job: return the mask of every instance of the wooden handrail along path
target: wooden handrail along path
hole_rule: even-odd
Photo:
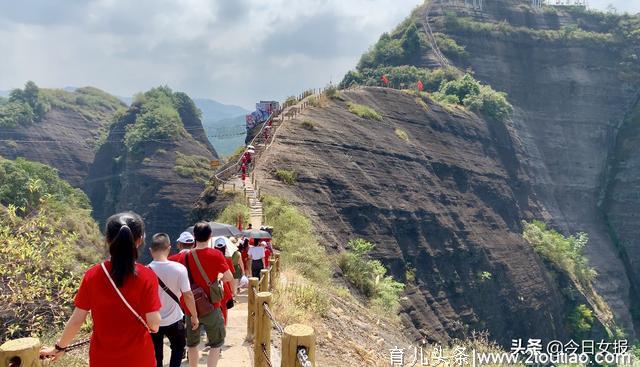
[[[316,367],[316,337],[312,327],[300,324],[294,324],[283,327],[275,320],[272,310],[273,291],[277,289],[280,276],[280,254],[275,252],[270,259],[270,268],[262,270],[260,278],[249,278],[247,324],[246,341],[253,341],[253,367],[274,367],[271,357],[271,331],[274,327],[282,336],[280,367]],[[213,175],[218,185],[218,190],[225,191],[242,192],[251,209],[251,222],[254,228],[258,228],[263,224],[262,197],[254,172],[251,172],[250,180],[243,186],[238,176],[239,160],[225,165]],[[263,132],[267,125],[265,122],[250,144],[255,146],[254,162],[273,144],[278,129],[285,120],[295,118],[310,105],[310,98],[320,98],[326,90],[310,90],[296,97],[295,103],[285,104],[282,109],[272,115],[273,125],[271,134],[265,139]],[[0,367],[42,367],[42,361],[38,358],[41,345],[39,338],[24,338],[8,341],[0,346]]]
[[[279,284],[281,259],[279,253],[274,253],[270,260],[270,267],[261,271],[260,278],[249,277],[247,315],[247,332],[246,341],[253,341],[253,367],[270,367],[274,366],[271,354],[271,347],[272,329],[276,330],[282,336],[280,362],[280,367],[316,367],[316,340],[315,333],[312,327],[300,324],[292,324],[283,328],[274,317],[272,310],[273,293]],[[264,137],[261,129],[252,142],[256,152],[252,157],[255,163],[274,142],[279,128],[285,120],[295,118],[305,109],[309,107],[311,98],[321,98],[325,90],[313,90],[298,96],[296,104],[286,105],[274,117],[272,131],[268,139],[255,139]],[[262,197],[260,187],[253,170],[244,185],[237,176],[220,184],[218,190],[225,191],[231,186],[232,191],[239,192],[238,188],[243,186],[242,192],[250,208],[250,221],[254,228],[258,228],[264,223],[264,215],[262,209]]]

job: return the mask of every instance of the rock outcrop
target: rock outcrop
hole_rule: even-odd
[[[301,118],[314,126],[310,131],[298,121],[287,122],[279,129],[277,141],[260,160],[258,176],[263,191],[289,199],[311,217],[328,248],[342,249],[350,238],[365,238],[377,244],[375,256],[386,264],[396,279],[406,280],[406,272],[415,270],[416,284],[409,283],[402,316],[413,327],[414,337],[440,342],[463,337],[471,330],[489,330],[493,336],[507,344],[512,338],[526,338],[532,335],[563,339],[568,336],[562,316],[568,312],[556,282],[549,277],[538,257],[521,237],[521,219],[536,216],[541,210],[531,192],[531,185],[517,157],[522,154],[522,145],[514,138],[512,125],[484,120],[463,110],[448,111],[431,101],[426,104],[415,96],[389,89],[368,88],[341,93],[350,101],[371,106],[383,116],[383,121],[364,120],[349,112],[344,102],[332,101],[326,108],[312,108]],[[275,180],[274,171],[280,168],[293,169],[299,174],[296,185],[287,185]],[[407,142],[398,136],[397,131],[404,131],[409,137]],[[489,274],[490,279],[483,279],[482,273]]]
[[[191,224],[191,213],[197,199],[204,189],[206,181],[211,173],[208,161],[218,156],[206,140],[206,136],[197,116],[186,113],[179,108],[179,135],[171,139],[146,139],[141,142],[134,153],[125,141],[122,134],[136,122],[136,118],[149,108],[135,102],[126,113],[111,128],[107,141],[97,153],[84,188],[92,202],[95,217],[102,223],[109,216],[122,210],[133,210],[145,219],[147,240],[156,232],[167,232],[173,241],[183,230]],[[150,258],[148,251],[143,250],[140,258],[147,262]]]
[[[53,101],[51,109],[44,115],[43,119],[28,126],[0,129],[0,140],[4,140],[0,146],[0,156],[12,159],[20,157],[46,164],[57,169],[61,177],[76,187],[81,187],[84,180],[87,176],[94,157],[101,134],[105,132],[114,114],[118,108],[122,108],[126,106],[116,98],[94,88],[81,88],[74,92],[68,92],[60,90],[42,90]],[[74,102],[87,97],[87,95],[94,97],[100,95],[104,103],[97,103],[90,105]]]
[[[484,10],[473,10],[455,2],[434,0],[414,12],[414,21],[423,26],[428,8],[431,29],[465,48],[464,53],[449,44],[442,47],[444,53],[458,52],[448,61],[460,70],[470,70],[478,80],[508,94],[515,111],[509,122],[502,123],[456,108],[448,112],[429,101],[425,107],[411,95],[385,89],[368,88],[342,93],[349,100],[371,106],[384,116],[381,122],[363,120],[348,112],[343,102],[332,100],[326,108],[315,108],[302,117],[310,123],[290,122],[281,128],[277,142],[258,166],[262,189],[289,198],[312,217],[329,247],[340,249],[349,238],[363,237],[377,243],[377,255],[398,279],[405,279],[405,271],[415,269],[417,283],[407,289],[408,300],[402,314],[418,336],[439,340],[462,336],[469,330],[487,329],[495,339],[507,344],[515,337],[565,338],[571,336],[566,321],[572,305],[590,300],[567,297],[567,282],[552,274],[521,237],[521,220],[542,219],[566,235],[582,231],[590,235],[586,253],[597,274],[594,285],[612,310],[617,325],[632,339],[636,334],[639,274],[633,267],[640,261],[636,212],[638,187],[637,132],[638,77],[637,65],[628,62],[636,44],[620,42],[620,18],[586,12],[577,8],[533,10],[528,1],[506,0],[487,3]],[[274,179],[277,168],[295,169],[300,176],[296,185],[285,185]],[[422,55],[408,60],[419,67],[435,67],[439,59],[428,46]],[[394,129],[408,133],[409,141],[405,142]]]
[[[446,33],[466,49],[468,59],[456,62],[456,66],[473,70],[477,79],[507,93],[516,110],[513,120],[513,127],[523,147],[523,154],[518,160],[529,177],[533,192],[544,209],[543,217],[564,233],[583,231],[589,235],[587,254],[598,275],[595,285],[613,310],[619,323],[631,337],[635,334],[630,310],[636,298],[631,283],[636,282],[627,271],[610,236],[600,208],[602,198],[607,190],[608,161],[616,150],[616,137],[623,122],[636,100],[638,91],[637,80],[625,74],[623,49],[589,36],[556,39],[520,32],[522,28],[535,31],[546,30],[564,31],[571,25],[604,35],[612,31],[612,22],[603,22],[604,17],[576,10],[535,11],[521,2],[511,0],[490,3],[482,13],[462,8],[455,9],[457,16],[489,24],[507,24],[514,32],[475,32],[448,25],[447,12],[451,10],[445,2],[433,1],[430,18],[434,32]],[[628,181],[627,189],[635,191],[640,187]],[[636,221],[625,225],[637,227],[640,223]]]

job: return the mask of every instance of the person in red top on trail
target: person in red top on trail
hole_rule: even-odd
[[[93,319],[93,332],[91,338],[89,352],[89,367],[155,367],[156,363],[153,343],[150,332],[158,332],[161,319],[159,311],[161,307],[158,290],[158,280],[153,270],[136,263],[138,253],[137,249],[143,242],[144,225],[140,216],[131,212],[115,214],[107,220],[105,235],[111,258],[103,263],[94,266],[86,271],[75,299],[75,308],[55,346],[41,349],[41,358],[53,358],[54,362],[61,357],[80,329],[90,311]],[[120,291],[123,300],[116,290]],[[132,310],[127,307],[127,303],[131,306]]]
[[[221,308],[224,320],[225,327],[227,324],[228,318],[227,316],[228,310],[227,303],[235,298],[236,293],[233,289],[231,284],[234,282],[229,282],[225,281],[223,284],[224,290],[223,299],[221,303]],[[228,267],[233,274],[235,274],[235,271],[232,260],[231,258],[225,256],[226,252],[226,240],[223,238],[217,238],[214,244],[214,248],[222,253],[225,258]]]
[[[242,173],[241,178],[243,183],[244,183],[246,179],[247,165],[246,163],[243,163],[240,168]]]
[[[179,253],[169,256],[168,259],[170,261],[179,262],[180,257],[179,257],[181,253],[188,252],[195,247],[195,240],[193,236],[190,232],[184,231],[186,232],[182,232],[177,240],[177,244],[176,246],[179,252]]]
[[[217,250],[208,247],[212,234],[212,230],[208,222],[197,222],[194,227],[195,249],[177,254],[174,258],[187,267],[193,280],[192,289],[194,284],[202,288],[208,297],[210,297],[210,288],[201,273],[195,259],[196,255],[209,280],[213,282],[220,279],[225,282],[233,281],[233,276],[223,255]],[[221,302],[213,303],[214,311],[206,315],[198,315],[200,326],[197,331],[187,327],[187,342],[189,363],[191,367],[197,367],[199,358],[198,346],[200,342],[200,328],[204,327],[207,335],[207,345],[211,348],[208,354],[207,361],[207,367],[216,367],[220,356],[220,351],[226,335],[221,306]],[[190,325],[190,314],[183,303],[183,309],[187,315],[185,324]]]

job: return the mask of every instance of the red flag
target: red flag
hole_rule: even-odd
[[[387,86],[389,84],[389,80],[386,75],[382,75],[381,79],[384,85]]]
[[[419,91],[423,91],[424,90],[424,86],[423,83],[419,80],[418,79],[417,86],[417,87]]]

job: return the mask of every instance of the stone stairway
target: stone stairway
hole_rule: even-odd
[[[259,190],[256,190],[250,179],[246,179],[244,191],[247,198],[250,209],[250,222],[254,229],[258,229],[262,226],[263,222],[263,207],[259,195]]]

